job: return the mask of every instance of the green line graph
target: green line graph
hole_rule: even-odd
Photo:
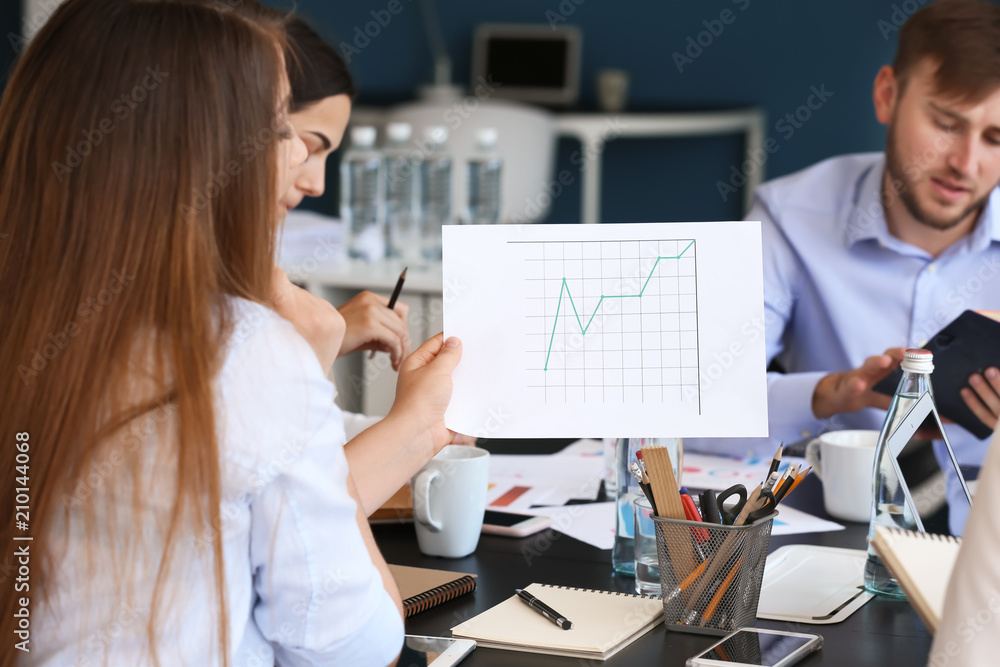
[[[615,299],[638,298],[642,297],[661,260],[679,260],[696,242],[692,240],[677,256],[657,256],[646,279],[638,293],[634,294],[610,295],[601,295],[586,325],[584,325],[574,301],[566,277],[562,278],[553,327],[548,344],[543,371],[547,371],[558,324],[560,311],[564,293],[566,294],[582,335],[586,335],[596,315],[605,299]]]

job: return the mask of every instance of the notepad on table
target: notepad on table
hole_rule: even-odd
[[[615,654],[663,620],[663,606],[661,598],[613,592],[555,586],[534,583],[524,589],[572,621],[572,629],[563,630],[514,596],[452,629],[453,636],[477,640],[478,646],[591,659],[605,660]]]
[[[947,587],[961,543],[959,538],[935,534],[914,532],[891,528],[877,527],[875,536],[871,542],[882,561],[897,580],[914,608],[930,631],[935,632],[941,618]]]
[[[476,575],[424,568],[394,565],[389,564],[388,567],[398,587],[403,603],[406,617],[410,616],[475,590],[476,586]]]

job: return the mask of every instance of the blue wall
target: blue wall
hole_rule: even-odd
[[[610,66],[631,72],[630,109],[641,111],[759,105],[768,113],[768,132],[780,145],[766,164],[767,177],[781,176],[838,153],[880,150],[885,136],[872,111],[871,85],[879,66],[891,62],[897,33],[893,25],[927,0],[844,0],[837,2],[778,0],[672,0],[652,3],[633,0],[437,0],[441,23],[453,61],[455,82],[468,82],[473,28],[483,22],[545,23],[561,14],[583,31],[582,110],[595,109],[595,71]],[[739,194],[723,201],[716,183],[730,179],[730,166],[742,162],[743,141],[735,137],[655,141],[621,140],[609,144],[605,156],[603,217],[606,221],[732,219],[742,215]],[[418,1],[398,0],[403,8],[382,28],[350,61],[361,88],[359,104],[383,104],[411,99],[416,86],[432,78],[432,59],[423,32]],[[298,10],[329,38],[350,42],[391,0],[297,0]],[[579,215],[579,189],[571,187],[555,200],[549,221],[575,222]],[[781,120],[807,102],[813,86],[833,94],[797,128]],[[699,36],[704,45],[679,71],[673,53],[684,53]],[[567,158],[578,145],[561,141],[559,169],[575,170]],[[334,212],[333,196],[327,196],[319,208]]]
[[[22,33],[21,11],[20,3],[9,0],[0,4],[0,34],[3,38],[0,48],[0,79],[4,87],[9,73],[22,45],[21,39]]]

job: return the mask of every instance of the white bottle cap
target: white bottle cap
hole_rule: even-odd
[[[482,148],[492,148],[496,146],[498,137],[498,133],[496,129],[491,127],[484,127],[476,131],[476,141],[478,146]]]
[[[412,133],[412,126],[408,123],[399,122],[389,124],[387,128],[387,133],[390,140],[394,142],[406,142],[410,140]]]
[[[904,358],[901,364],[901,369],[905,372],[910,372],[927,374],[933,372],[934,368],[933,361],[933,352],[923,349],[906,349],[904,352]]]
[[[351,129],[351,142],[353,146],[364,147],[370,147],[374,146],[376,135],[376,129],[371,126],[358,126]]]
[[[425,129],[424,135],[427,140],[436,144],[444,144],[448,138],[448,130],[443,126],[430,126]]]

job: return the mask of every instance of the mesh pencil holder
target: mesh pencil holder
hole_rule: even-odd
[[[774,513],[742,527],[654,517],[665,624],[669,630],[707,634],[722,635],[755,622],[773,520],[779,513]]]

